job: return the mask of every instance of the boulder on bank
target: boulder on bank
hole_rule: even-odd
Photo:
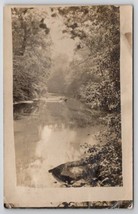
[[[121,144],[119,143],[114,142],[103,145],[95,145],[90,148],[89,149],[87,155],[83,159],[76,161],[70,162],[63,164],[60,165],[48,171],[58,180],[58,181],[63,182],[68,186],[76,187],[81,186],[121,186],[122,184],[122,155]]]

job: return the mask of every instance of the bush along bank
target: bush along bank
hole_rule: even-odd
[[[122,176],[122,156],[121,147],[121,143],[117,142],[109,142],[109,143],[102,145],[95,145],[89,148],[85,157],[80,160],[66,163],[58,166],[48,171],[57,179],[57,180],[63,183],[63,186],[70,187],[75,187],[90,186],[94,187],[99,186],[121,186],[123,185]]]

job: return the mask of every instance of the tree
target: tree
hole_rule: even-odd
[[[77,61],[77,66],[70,65],[71,72],[70,79],[71,80],[69,90],[72,90],[78,81],[79,82],[79,86],[76,91],[78,97],[81,101],[86,103],[90,109],[95,108],[105,112],[105,116],[104,121],[107,124],[109,132],[116,133],[115,139],[119,139],[121,136],[120,107],[120,20],[119,7],[113,6],[85,6],[77,7],[58,7],[59,14],[64,18],[65,28],[62,33],[70,33],[72,39],[79,38],[79,42],[76,47],[76,51],[82,55],[87,48],[87,53],[84,58],[83,56],[78,63]]]
[[[42,18],[45,18],[47,16],[46,11],[40,11],[33,8],[12,8],[12,18],[13,52],[13,95],[14,101],[31,99],[40,96],[42,91],[46,90],[47,79],[48,79],[50,72],[51,61],[50,50],[51,40],[49,34],[49,30],[46,25],[42,27]]]
[[[88,83],[88,85],[92,85],[91,83],[94,76],[98,76],[96,79],[99,79],[99,84],[92,84],[95,90],[91,90],[92,98],[89,98],[94,101],[98,100],[97,106],[104,110],[111,111],[117,110],[120,111],[120,33],[119,29],[120,24],[119,15],[119,8],[114,6],[83,6],[81,7],[60,7],[59,12],[63,17],[65,22],[66,28],[66,32],[70,33],[73,40],[77,37],[81,40],[80,41],[76,48],[79,52],[81,48],[84,49],[88,48],[88,55],[84,61],[84,66],[87,66],[86,72],[90,79],[91,79]],[[89,90],[87,84],[82,82],[82,87]],[[81,70],[82,64],[80,61],[80,66],[77,67],[76,70]]]

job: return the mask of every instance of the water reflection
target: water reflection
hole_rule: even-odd
[[[97,143],[95,138],[95,134],[99,129],[99,125],[96,124],[96,120],[86,111],[85,107],[76,100],[71,99],[67,102],[38,102],[33,103],[18,105],[14,105],[14,113],[15,119],[14,123],[15,143],[16,162],[17,172],[17,181],[18,185],[28,186],[35,187],[46,187],[61,186],[48,172],[48,170],[61,164],[70,161],[76,160],[80,158],[84,153],[85,147],[87,150],[87,144],[91,145]]]

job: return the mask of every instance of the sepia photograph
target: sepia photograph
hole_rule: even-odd
[[[14,131],[16,163],[17,185],[35,187],[67,187],[96,186],[119,186],[123,185],[122,178],[122,159],[121,136],[120,97],[120,30],[119,7],[111,6],[81,6],[79,7],[51,7],[43,9],[31,8],[12,8],[12,15],[13,62],[13,87]]]
[[[56,191],[62,189],[66,191],[70,189],[74,191],[79,190],[99,189],[122,188],[125,186],[124,174],[125,168],[123,164],[123,137],[124,124],[126,128],[125,132],[129,131],[124,123],[123,108],[127,110],[131,104],[131,99],[128,104],[123,102],[125,90],[122,85],[126,85],[125,79],[122,84],[121,71],[121,35],[120,6],[116,5],[91,5],[83,6],[79,5],[27,6],[19,5],[9,7],[11,36],[11,65],[12,71],[9,77],[11,86],[9,90],[11,95],[10,102],[12,109],[11,121],[12,127],[13,151],[15,176],[14,183],[17,188],[42,191],[43,189]],[[130,207],[132,198],[124,198],[124,205],[116,204],[117,199],[109,201],[97,200],[94,202],[87,200],[72,201],[68,200],[62,201],[56,201],[51,207],[98,207],[123,206]],[[127,42],[128,53],[127,57],[131,58],[132,36],[132,32],[130,31],[124,33],[124,42]],[[128,6],[128,11],[131,11],[131,6]],[[127,78],[131,86],[131,79]],[[131,90],[128,86],[128,95]],[[129,70],[131,75],[131,62]],[[131,143],[128,142],[132,151]],[[131,175],[131,168],[128,172]],[[9,208],[9,204],[4,206]],[[132,158],[130,151],[130,159]]]

